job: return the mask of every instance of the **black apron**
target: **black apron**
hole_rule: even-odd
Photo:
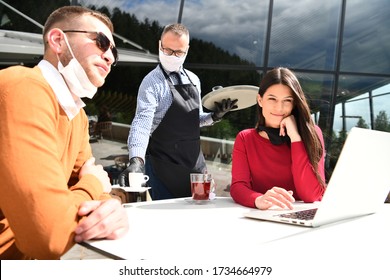
[[[200,147],[199,102],[199,94],[196,88],[192,83],[188,84],[183,84],[173,85],[169,77],[160,65],[160,67],[170,87],[173,98],[172,104],[166,113],[161,122],[151,135],[147,151],[147,156],[151,161],[155,175],[163,182],[169,192],[175,197],[186,197],[191,196],[190,181],[190,173],[203,173],[206,167],[205,160]]]

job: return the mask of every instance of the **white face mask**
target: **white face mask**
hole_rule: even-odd
[[[74,56],[65,34],[65,41],[73,58],[71,60],[68,65],[64,67],[59,59],[58,54],[57,57],[59,61],[58,64],[58,70],[62,75],[71,92],[77,96],[81,98],[86,97],[92,99],[97,91],[97,87],[94,86],[90,81],[85,71],[81,65]]]
[[[177,57],[174,55],[169,56],[165,55],[159,48],[159,59],[161,63],[164,68],[165,69],[170,72],[177,72],[183,64],[186,58],[187,54],[186,54],[182,57]]]

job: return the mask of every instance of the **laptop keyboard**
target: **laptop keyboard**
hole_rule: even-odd
[[[281,214],[278,216],[285,218],[303,220],[312,220],[314,217],[317,211],[317,208],[313,209],[311,209],[294,212],[285,214]]]

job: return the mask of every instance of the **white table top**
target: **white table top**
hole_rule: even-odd
[[[313,262],[317,260],[316,256],[327,256],[339,258],[358,258],[358,261],[367,263],[381,251],[388,253],[390,249],[390,204],[385,204],[379,213],[314,228],[310,228],[244,218],[243,214],[251,209],[238,205],[230,198],[217,197],[214,201],[201,205],[191,203],[189,198],[181,199],[134,203],[126,205],[130,222],[130,230],[126,236],[117,240],[102,240],[86,242],[85,246],[104,252],[114,258],[121,259],[144,260],[176,260],[201,258],[205,261],[219,260],[224,259],[229,260],[241,258],[258,258],[270,253],[270,258],[275,257],[285,258],[299,255],[306,256],[310,255],[314,257]]]

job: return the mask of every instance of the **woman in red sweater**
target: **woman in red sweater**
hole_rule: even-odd
[[[273,206],[292,209],[294,200],[301,200],[305,202],[320,201],[325,189],[324,156],[325,152],[322,132],[319,127],[314,124],[305,96],[297,78],[288,68],[277,68],[268,72],[261,82],[257,99],[258,111],[258,121],[255,128],[243,130],[237,135],[234,146],[232,160],[232,180],[230,193],[235,202],[245,206],[266,210]]]

